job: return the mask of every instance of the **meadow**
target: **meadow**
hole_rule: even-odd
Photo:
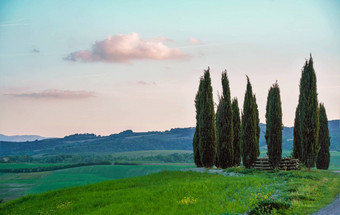
[[[134,166],[130,165],[99,165],[97,166],[89,166],[72,168],[46,172],[24,173],[0,173],[0,199],[8,200],[20,197],[21,196],[34,193],[39,193],[54,190],[61,188],[89,184],[108,180],[119,179],[130,177],[142,176],[166,170],[172,171],[193,166],[161,165]],[[5,164],[13,166],[15,164]]]
[[[192,150],[148,150],[146,151],[137,151],[123,152],[119,152],[112,154],[114,158],[115,157],[121,157],[125,156],[128,158],[134,158],[152,156],[159,156],[157,155],[163,156],[170,155],[176,153],[182,154],[183,153],[192,153]]]
[[[0,163],[0,169],[18,169],[29,168],[44,167],[57,166],[66,165],[62,163]]]
[[[272,214],[309,214],[330,203],[336,194],[340,192],[340,175],[327,171],[314,170],[310,171],[292,171],[288,172],[280,171],[265,172],[236,168],[226,170],[230,172],[239,172],[245,176],[226,176],[204,173],[184,172],[178,171],[172,172],[168,171],[145,176],[102,182],[90,185],[61,189],[40,194],[26,196],[0,205],[0,214],[19,214],[236,214],[248,212],[255,214],[266,211]],[[108,176],[103,171],[102,176]]]

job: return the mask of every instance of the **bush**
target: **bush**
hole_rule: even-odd
[[[284,210],[288,209],[291,205],[288,203],[281,200],[277,200],[272,198],[266,198],[268,199],[264,199],[258,202],[255,207],[251,210],[250,210],[248,214],[251,215],[270,214],[271,214],[275,211]]]

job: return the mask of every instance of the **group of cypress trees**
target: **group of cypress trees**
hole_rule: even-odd
[[[255,162],[256,158],[259,154],[259,131],[260,133],[258,112],[255,95],[253,94],[250,85],[250,95],[251,103],[249,103],[252,116],[247,113],[245,116],[242,112],[243,121],[247,121],[248,117],[252,118],[252,123],[251,127],[255,136],[253,144],[248,144],[247,135],[240,135],[252,133],[246,128],[241,128],[241,121],[237,98],[231,99],[229,82],[226,70],[222,72],[222,76],[221,80],[222,84],[222,94],[219,99],[219,102],[217,106],[216,120],[213,105],[213,100],[211,82],[209,68],[208,69],[200,79],[199,88],[195,98],[196,116],[196,127],[193,142],[194,160],[197,167],[211,167],[214,165],[221,168],[227,168],[233,166],[239,166],[241,162],[241,156],[244,156],[241,152],[241,142],[243,141],[247,143],[243,146],[245,152],[254,152],[255,159],[249,160],[249,162]],[[249,168],[253,163],[249,164]],[[247,77],[249,86],[249,79]]]
[[[293,157],[298,158],[307,168],[311,168],[316,165],[320,169],[328,169],[330,157],[329,151],[330,141],[328,126],[328,121],[325,109],[323,104],[318,105],[316,76],[313,64],[313,59],[310,55],[310,59],[305,61],[300,82],[300,92],[298,105],[296,109],[294,127],[294,134]]]
[[[237,98],[231,100],[229,82],[226,70],[222,74],[222,94],[219,99],[216,115],[214,111],[213,92],[211,84],[209,66],[200,79],[199,88],[195,98],[196,116],[196,127],[193,142],[194,160],[197,167],[211,167],[215,164],[217,167],[226,168],[233,166],[240,166],[242,156],[243,165],[247,168],[251,168],[260,154],[259,145],[260,132],[259,119],[259,113],[255,95],[252,90],[252,86],[247,75],[247,86],[245,94],[241,119]],[[294,134],[293,157],[299,159],[308,168],[315,167],[315,162],[318,169],[328,169],[330,158],[329,148],[330,144],[327,115],[323,104],[318,105],[316,83],[316,77],[313,65],[313,60],[311,56],[308,62],[307,59],[302,71],[302,76],[300,82],[300,89],[299,102],[296,109],[294,127]],[[282,111],[279,84],[277,82],[270,87],[268,94],[266,109],[266,130],[265,137],[267,144],[269,161],[274,168],[278,167],[280,163],[282,154]]]

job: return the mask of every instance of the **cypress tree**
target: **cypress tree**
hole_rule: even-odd
[[[259,145],[260,132],[260,128],[259,123],[260,123],[259,116],[258,106],[256,101],[256,97],[255,94],[253,95],[254,107],[253,105],[254,109],[256,116],[255,114],[256,126],[256,148],[257,156],[261,155],[260,154]]]
[[[210,76],[209,67],[204,72],[202,90],[201,98],[199,120],[199,148],[201,163],[203,167],[211,167],[214,165],[216,153],[216,130],[215,117],[213,97],[213,90],[211,84],[211,80]]]
[[[265,137],[267,144],[269,161],[274,168],[278,167],[280,163],[282,154],[282,112],[280,94],[280,90],[277,82],[270,88],[267,99],[266,114],[266,132]]]
[[[299,104],[296,109],[295,115],[294,128],[293,134],[294,136],[293,148],[293,152],[292,156],[295,158],[300,160],[301,162],[302,160],[302,150],[300,134],[300,129],[299,120],[300,116],[299,111],[300,113]]]
[[[233,156],[234,152],[233,145],[233,116],[231,103],[230,92],[229,82],[226,71],[222,73],[222,77],[221,79],[223,92],[221,97],[220,97],[216,115],[217,147],[217,162],[219,166],[224,169],[233,166],[234,157]]]
[[[329,151],[330,143],[330,139],[328,125],[328,121],[325,108],[323,104],[320,104],[319,109],[319,121],[320,125],[319,134],[319,140],[320,150],[318,154],[316,165],[318,169],[328,169],[330,160],[330,155]]]
[[[318,134],[319,136],[319,118],[318,107],[317,90],[316,75],[313,66],[313,60],[311,56],[308,62],[306,61],[302,74],[300,85],[300,99],[299,103],[300,107],[300,134],[302,149],[302,161],[305,165],[309,169],[315,166],[315,164],[319,149]]]
[[[233,165],[238,166],[239,166],[241,162],[241,158],[240,139],[241,129],[240,116],[237,97],[232,100],[233,119],[233,135],[234,133],[233,140],[234,156],[234,160]]]
[[[193,151],[194,161],[197,167],[202,167],[199,150],[199,116],[201,109],[201,98],[203,83],[203,77],[201,77],[200,80],[199,88],[196,95],[195,99],[196,117],[196,124],[195,131],[193,139]]]
[[[241,135],[241,143],[242,155],[243,165],[247,168],[251,168],[257,158],[259,150],[258,145],[258,115],[256,112],[257,108],[255,107],[257,106],[254,100],[255,97],[252,92],[252,86],[247,75],[247,87],[245,95],[242,114]]]

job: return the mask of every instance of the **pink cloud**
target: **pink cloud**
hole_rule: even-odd
[[[149,86],[156,86],[157,85],[156,82],[151,82],[153,83],[142,81],[138,81],[137,83],[138,85]]]
[[[190,43],[195,44],[201,44],[201,41],[195,38],[191,38],[193,37],[189,38]]]
[[[63,90],[59,90],[53,89],[55,90],[46,90],[41,92],[29,93],[23,93],[9,94],[5,94],[7,95],[15,97],[33,98],[40,99],[44,98],[57,99],[82,99],[86,98],[95,97],[95,95],[93,92],[85,91],[77,91]]]
[[[167,38],[163,37],[159,37],[155,39],[146,40],[142,40],[137,33],[133,33],[125,35],[121,34],[113,36],[110,36],[105,39],[101,41],[96,41],[90,50],[77,51],[70,54],[64,60],[90,62],[102,61],[103,62],[109,62],[128,63],[132,60],[150,59],[154,60],[181,59],[186,58],[189,56],[184,54],[181,50],[168,47],[162,43],[166,41],[171,41]]]

